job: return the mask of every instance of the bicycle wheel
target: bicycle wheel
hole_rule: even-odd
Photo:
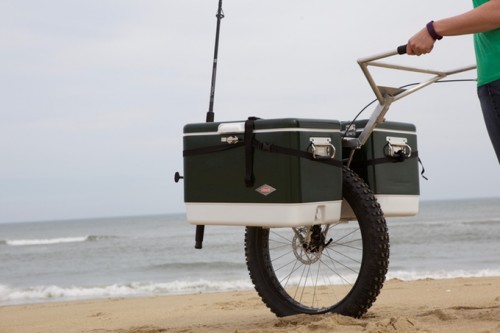
[[[374,302],[384,283],[389,261],[389,240],[386,223],[381,209],[369,187],[350,169],[344,167],[343,186],[344,198],[352,208],[357,220],[344,223],[308,226],[297,228],[275,228],[247,227],[245,235],[245,250],[247,266],[252,280],[259,295],[272,312],[281,317],[300,313],[317,314],[332,312],[354,317],[361,317]]]

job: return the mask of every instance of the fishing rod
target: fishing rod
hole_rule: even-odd
[[[214,122],[214,104],[215,92],[216,76],[218,59],[218,55],[219,41],[221,21],[224,17],[224,13],[222,9],[222,0],[219,0],[218,6],[218,10],[216,15],[217,19],[216,32],[212,73],[211,85],[210,94],[209,109],[206,115],[206,123]],[[205,225],[196,225],[195,244],[195,249],[202,249],[202,245],[204,236]]]
[[[217,67],[218,57],[219,39],[220,33],[220,27],[222,18],[224,18],[224,13],[222,9],[222,0],[219,0],[218,9],[216,16],[217,18],[216,34],[214,51],[214,55],[212,73],[210,96],[209,109],[207,113],[206,122],[214,122],[214,113],[213,109],[214,105],[215,90],[216,78]]]

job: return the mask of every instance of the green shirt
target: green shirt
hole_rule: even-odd
[[[474,34],[474,42],[477,65],[478,77],[478,86],[480,86],[500,79],[500,28],[491,31]],[[475,8],[489,1],[490,0],[473,0],[474,8]]]

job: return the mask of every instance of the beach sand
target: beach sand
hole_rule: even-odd
[[[316,316],[298,315],[279,319],[268,310],[254,291],[209,293],[141,298],[111,299],[9,306],[0,307],[0,333],[148,333],[171,332],[179,333],[200,332],[262,333],[267,332],[311,332],[315,333],[330,332],[434,332],[473,333],[500,332],[500,277],[462,278],[439,280],[423,280],[407,282],[393,280],[387,281],[376,302],[363,318],[357,319],[333,314]]]

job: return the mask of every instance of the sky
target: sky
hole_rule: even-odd
[[[70,1],[2,0],[0,9],[0,222],[34,221],[151,214],[184,213],[183,185],[174,183],[174,173],[182,170],[182,131],[185,124],[204,121],[208,108],[218,0],[142,0]],[[250,115],[265,118],[299,117],[345,120],[351,120],[374,96],[356,62],[359,58],[395,49],[430,21],[460,13],[471,8],[470,1],[442,0],[401,1],[253,0],[224,0],[214,109],[216,121],[244,120]],[[417,127],[420,153],[429,181],[421,180],[421,200],[486,197],[500,197],[500,169],[487,135],[473,82],[436,84],[395,103],[387,115],[387,120],[414,123]],[[427,68],[447,70],[474,64],[472,36],[447,37],[438,42],[430,55],[419,57],[399,56],[386,60]],[[423,78],[387,70],[375,72],[375,79],[383,85],[399,86]],[[475,78],[475,72],[469,72],[460,78]],[[369,117],[371,108],[360,117]]]

